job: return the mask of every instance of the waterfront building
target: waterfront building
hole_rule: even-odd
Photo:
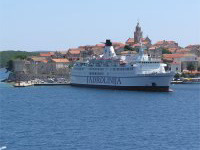
[[[81,56],[81,51],[84,51],[86,49],[82,48],[70,48],[67,53],[66,56],[66,58],[70,61],[74,62],[78,60],[80,60]]]
[[[69,78],[69,73],[70,69],[69,66],[71,63],[68,59],[64,58],[55,58],[45,57],[33,56],[31,57],[30,57],[26,60],[14,60],[13,63],[13,75],[16,80],[25,81],[26,81],[38,78],[41,79],[46,79],[50,77],[64,77]]]
[[[163,61],[168,62],[168,63],[170,70],[174,71],[175,72],[179,72],[179,73],[183,71],[183,70],[187,70],[188,65],[193,64],[195,68],[195,70],[197,70],[200,64],[198,58],[198,57],[193,54],[163,54]]]
[[[48,71],[47,72],[51,73],[49,74],[60,75],[65,75],[69,74],[69,69],[70,61],[68,59],[64,58],[55,58],[57,59],[52,59],[47,63],[47,67]]]
[[[57,59],[51,59],[50,63],[51,62],[55,64],[55,68],[58,69],[67,68],[68,67],[70,63],[68,59],[64,58],[61,58]]]

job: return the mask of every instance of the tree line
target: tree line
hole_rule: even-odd
[[[13,62],[12,61],[12,60],[17,59],[25,59],[29,56],[34,56],[39,55],[39,52],[34,52],[18,51],[14,51],[10,50],[8,51],[1,51],[0,54],[0,68],[4,68],[8,67],[9,63]]]

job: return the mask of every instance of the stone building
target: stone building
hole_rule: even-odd
[[[48,64],[48,68],[50,68],[51,72],[54,74],[60,75],[65,74],[69,71],[68,70],[70,63],[68,59],[64,58],[58,58],[60,59],[56,58],[58,59],[52,59],[46,64]]]
[[[82,48],[70,48],[67,53],[66,56],[66,58],[70,61],[74,62],[78,60],[80,60],[81,56],[81,51],[84,51],[86,49]]]
[[[69,79],[69,74],[70,70],[69,66],[71,63],[68,59],[64,58],[55,58],[45,57],[34,56],[30,57],[26,60],[14,60],[13,63],[13,69],[12,78],[15,78],[15,80],[25,81],[30,80],[36,79],[37,78],[47,80],[45,79],[52,78],[57,78],[62,77],[68,79]]]
[[[188,65],[193,64],[195,68],[196,71],[197,69],[200,64],[199,59],[198,61],[198,57],[193,54],[163,54],[163,60],[165,63],[166,61],[169,66],[170,70],[176,72],[176,73],[179,72],[183,72],[181,71],[187,70]]]
[[[200,44],[195,44],[197,45],[189,45],[186,47],[184,47],[190,51],[190,53],[194,54],[199,57],[200,57]]]
[[[66,58],[67,51],[56,51],[55,53],[54,51],[54,56],[53,54],[52,58]]]
[[[139,24],[139,23],[138,21],[136,28],[135,27],[134,38],[134,44],[140,43],[140,42],[143,37],[143,33]]]
[[[154,46],[153,46],[149,48],[148,51],[149,56],[153,58],[161,58],[162,56],[162,49],[160,48],[158,48]]]
[[[138,22],[135,28],[134,34],[134,38],[130,38],[126,41],[126,45],[128,45],[132,47],[136,47],[136,48],[138,47],[140,42],[142,42],[143,45],[147,48],[149,48],[151,45],[151,41],[149,37],[148,36],[145,38],[143,38],[143,33],[139,24],[139,22]]]
[[[168,49],[172,48],[176,49],[180,49],[180,47],[177,42],[173,41],[172,41],[163,40],[159,41],[152,45],[158,47],[159,48],[163,48]]]
[[[27,73],[28,71],[26,67],[24,67],[28,64],[26,63],[30,63],[29,62],[25,60],[15,59],[17,60],[13,60],[13,70],[16,72]]]

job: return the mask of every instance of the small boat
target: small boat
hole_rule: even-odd
[[[175,80],[171,81],[171,84],[182,84],[184,82],[182,80],[174,81]]]
[[[22,82],[17,82],[12,86],[17,87],[25,87],[33,85],[31,82],[24,82],[20,81]]]

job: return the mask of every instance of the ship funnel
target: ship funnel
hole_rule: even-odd
[[[111,40],[107,39],[105,45],[106,46],[112,46],[112,44]]]
[[[111,58],[116,57],[116,54],[112,45],[112,44],[111,40],[107,39],[105,45],[104,51],[103,58],[107,59]]]

